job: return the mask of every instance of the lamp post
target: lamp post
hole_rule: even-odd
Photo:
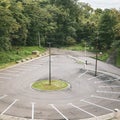
[[[51,85],[51,42],[48,42],[49,48],[49,85]]]
[[[41,47],[40,38],[40,33],[38,31],[38,43],[39,47]]]
[[[98,53],[98,37],[97,35],[96,42],[96,54],[95,67],[95,76],[97,76],[97,65]]]
[[[87,65],[86,53],[86,41],[85,44],[85,64]]]

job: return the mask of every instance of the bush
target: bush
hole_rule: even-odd
[[[68,38],[67,36],[66,44],[69,45],[75,45],[76,41],[75,39],[69,36]]]
[[[118,49],[117,57],[116,62],[116,66],[120,67],[120,49]]]
[[[7,51],[11,49],[11,45],[10,40],[8,37],[0,37],[0,51],[6,50]]]

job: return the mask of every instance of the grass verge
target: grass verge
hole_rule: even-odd
[[[0,52],[0,69],[7,67],[16,63],[16,61],[27,58],[28,57],[35,57],[35,55],[32,55],[32,51],[36,51],[34,50],[40,51],[40,53],[41,53],[45,52],[45,48],[39,47],[33,46],[35,47],[12,47],[14,48],[10,51],[6,51]]]
[[[53,80],[51,81],[51,85],[49,85],[49,80],[39,80],[41,81],[36,81],[36,82],[32,84],[32,88],[39,90],[49,91],[60,90],[66,88],[68,85],[68,83],[64,81],[60,80]]]
[[[76,51],[84,51],[85,49],[84,45],[79,44],[75,44],[77,45],[66,47],[62,48],[64,49]],[[89,48],[90,47],[86,47],[87,51]]]
[[[98,59],[105,62],[109,57],[109,54],[107,52],[103,52],[102,55],[98,54]]]
[[[119,67],[120,67],[120,52],[118,52],[116,62],[116,66]],[[119,49],[119,51],[120,51],[120,50]]]

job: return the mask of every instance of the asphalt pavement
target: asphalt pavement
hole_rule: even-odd
[[[86,54],[83,52],[68,51],[53,49],[52,52],[51,61],[52,79],[57,79],[67,81],[70,85],[69,87],[63,90],[55,91],[41,91],[35,90],[31,88],[32,83],[38,80],[44,80],[48,79],[49,71],[49,57],[47,56],[40,57],[31,61],[28,61],[0,71],[0,116],[7,115],[17,117],[21,119],[25,118],[35,120],[33,119],[46,120],[77,120],[91,118],[98,119],[99,116],[113,113],[115,108],[120,109],[120,69],[116,67],[106,63],[99,61],[98,62],[97,76],[95,76],[95,59],[91,58],[95,55],[87,52],[87,56],[83,56]],[[85,65],[85,60],[87,60],[88,65]]]

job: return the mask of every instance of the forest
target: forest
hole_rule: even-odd
[[[55,47],[67,46],[76,44],[84,42],[86,42],[88,46],[93,47],[93,48],[97,46],[98,50],[104,51],[113,48],[118,48],[119,45],[120,47],[120,10],[114,9],[116,8],[110,9],[99,9],[101,8],[93,9],[88,3],[84,3],[77,0],[0,0],[0,51],[7,51],[11,50],[14,46],[43,46],[43,47],[47,46],[47,42],[52,42],[52,46]]]

